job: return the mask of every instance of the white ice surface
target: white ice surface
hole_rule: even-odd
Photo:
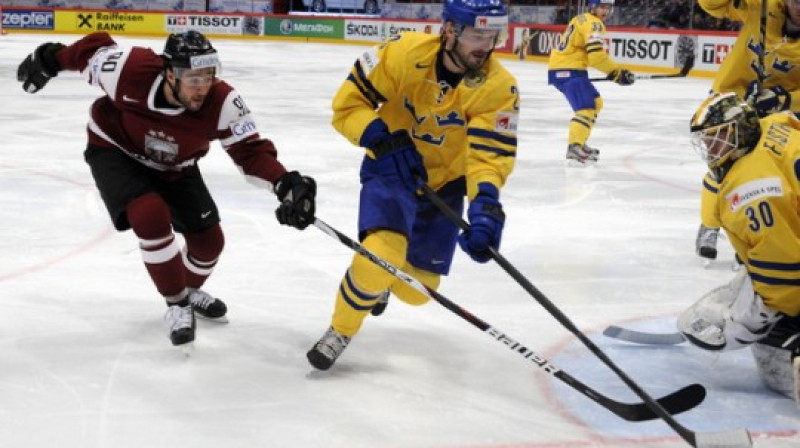
[[[632,423],[621,420],[433,302],[417,309],[394,300],[382,318],[370,318],[335,367],[326,373],[313,372],[304,353],[327,328],[338,283],[351,258],[349,250],[312,227],[302,233],[275,223],[273,197],[247,183],[217,144],[200,166],[220,208],[227,244],[220,264],[205,288],[228,302],[231,324],[223,326],[200,322],[194,355],[187,359],[170,346],[161,323],[164,308],[142,265],[133,233],[114,233],[82,157],[88,108],[99,92],[74,73],[62,73],[37,95],[25,94],[15,80],[16,64],[40,43],[50,40],[73,41],[75,36],[6,35],[0,38],[0,142],[0,446],[19,448],[219,448],[507,448],[688,447],[664,422]],[[800,413],[793,402],[763,389],[748,351],[710,356],[688,347],[638,347],[604,338],[598,333],[609,324],[672,332],[674,316],[708,290],[731,278],[732,249],[722,239],[719,260],[706,270],[693,252],[703,168],[687,137],[688,119],[711,85],[708,79],[648,80],[627,88],[597,82],[605,103],[590,143],[602,149],[599,168],[586,170],[564,168],[566,129],[572,113],[562,96],[546,83],[545,65],[506,60],[505,64],[518,78],[523,98],[517,167],[501,196],[508,216],[501,252],[650,395],[660,396],[694,382],[708,388],[706,402],[677,419],[693,431],[715,431],[747,426],[755,436],[756,447],[787,448],[800,445]],[[284,164],[314,176],[319,184],[318,217],[354,237],[360,153],[330,127],[331,98],[363,46],[216,40],[224,62],[224,77],[236,87],[256,116],[261,133],[275,141]],[[612,373],[494,263],[478,265],[459,252],[440,292],[548,359],[574,377],[619,401],[639,401]],[[119,38],[120,44],[161,47],[164,40]]]

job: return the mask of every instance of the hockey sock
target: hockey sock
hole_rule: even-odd
[[[187,294],[183,263],[180,256],[180,248],[171,229],[171,219],[167,205],[159,196],[153,193],[148,193],[131,201],[126,208],[128,220],[134,232],[139,239],[140,250],[144,264],[152,280],[160,294],[169,302],[175,302]]]
[[[582,109],[575,112],[575,114],[570,122],[569,127],[568,144],[580,144],[582,147],[586,143],[593,128],[597,115],[595,109]]]
[[[186,245],[182,252],[182,259],[185,269],[185,277],[188,286],[194,288],[200,288],[211,274],[224,247],[224,236],[220,226],[217,224],[210,228],[198,233],[186,233],[184,236],[186,241]]]
[[[360,255],[355,255],[351,265],[341,282],[337,294],[333,318],[333,326],[336,331],[346,336],[353,336],[358,332],[363,320],[377,301],[379,295],[394,283],[395,277],[380,267]],[[365,238],[363,245],[380,257],[395,266],[404,266],[407,247],[406,237],[396,232],[385,230],[380,230],[371,233]]]

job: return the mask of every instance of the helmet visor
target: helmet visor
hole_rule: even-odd
[[[738,147],[738,141],[737,123],[733,122],[730,122],[692,132],[692,143],[693,147],[700,155],[710,168],[715,168],[725,163],[729,159],[730,153]]]
[[[180,80],[181,84],[191,87],[206,87],[212,85],[216,77],[216,68],[212,67],[204,68],[192,70],[193,69],[177,68],[175,70],[175,76]]]
[[[477,16],[475,19],[475,24],[474,28],[484,34],[492,35],[495,42],[495,47],[500,47],[504,46],[508,38],[508,16],[504,15],[502,16]],[[489,32],[494,31],[494,34]]]

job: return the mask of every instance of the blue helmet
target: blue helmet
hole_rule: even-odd
[[[445,0],[443,10],[443,21],[446,22],[450,21],[459,27],[468,26],[480,29],[496,30],[502,32],[506,31],[508,23],[508,13],[505,4],[500,0]]]
[[[611,7],[615,6],[614,5],[614,0],[587,0],[587,5],[589,9],[591,9],[597,6],[601,5],[605,5]]]

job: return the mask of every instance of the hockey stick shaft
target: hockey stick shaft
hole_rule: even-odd
[[[763,82],[766,76],[765,69],[766,40],[767,24],[767,18],[768,0],[761,0],[760,18],[759,27],[760,50],[758,53],[757,61],[758,67],[757,66],[758,75],[757,79],[759,92],[762,87]]]
[[[649,408],[664,421],[687,442],[693,446],[703,446],[698,444],[696,433],[683,426],[668,412],[636,383],[581,331],[574,324],[571,320],[494,248],[489,247],[489,252],[492,258],[521,286],[561,324],[576,337],[597,357],[613,371],[635,394],[640,397]],[[442,200],[437,193],[423,182],[421,187],[426,196],[452,221],[463,231],[469,231],[469,224]],[[748,432],[744,430],[747,435],[746,439],[750,441],[749,445],[743,444],[744,440],[741,436],[741,430],[736,430],[741,444],[732,446],[753,446]]]
[[[314,223],[317,228],[369,260],[460,317],[535,365],[625,420],[632,421],[643,421],[659,418],[643,403],[630,404],[618,402],[605,396],[571,376],[525,346],[458,305],[373,253],[365,247],[317,218]],[[662,403],[676,413],[686,411],[700,404],[705,396],[705,388],[696,384],[684,388],[660,399]]]
[[[663,79],[672,78],[681,78],[686,77],[689,71],[693,68],[694,62],[694,55],[689,55],[684,62],[684,63],[679,72],[671,74],[635,74],[634,77],[637,80]],[[594,82],[613,81],[606,77],[600,77],[598,78],[591,78],[588,80]]]

